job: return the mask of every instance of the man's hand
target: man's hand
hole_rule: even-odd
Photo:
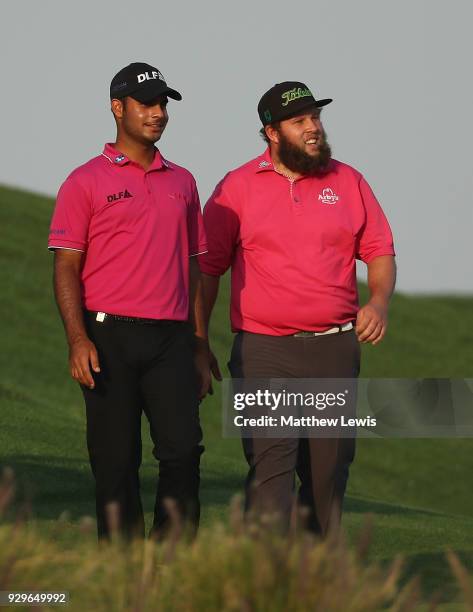
[[[214,276],[203,273],[202,276],[203,289],[204,309],[206,324],[207,329],[210,318],[218,293],[220,276]],[[211,372],[217,381],[222,381],[222,376],[218,363],[214,353],[209,346],[209,359]],[[209,393],[213,394],[212,380],[210,381]]]
[[[70,344],[69,357],[69,361],[71,376],[81,384],[91,389],[95,389],[95,383],[92,376],[91,367],[94,372],[100,372],[100,368],[99,364],[98,355],[95,345],[86,337],[81,337]]]
[[[374,345],[378,344],[383,338],[386,332],[387,324],[387,306],[378,302],[370,301],[358,311],[355,330],[360,343],[371,343]]]
[[[216,380],[222,381],[222,375],[220,371],[219,365],[216,357],[212,350],[209,347],[209,358],[210,370]],[[213,395],[213,390],[212,381],[210,381],[209,393]]]

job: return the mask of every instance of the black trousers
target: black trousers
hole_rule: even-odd
[[[340,524],[343,500],[350,466],[355,455],[355,438],[242,438],[243,448],[249,468],[246,484],[246,511],[257,518],[264,514],[277,515],[282,529],[287,531],[293,506],[295,487],[295,473],[299,476],[301,484],[298,494],[299,506],[304,508],[306,513],[306,527],[314,533],[324,535],[332,528]],[[273,336],[241,332],[236,335],[228,368],[234,378],[353,378],[358,376],[360,367],[360,348],[354,330],[336,334],[314,337]]]
[[[200,463],[202,433],[199,421],[199,409],[197,379],[193,355],[193,338],[188,322],[162,321],[145,325],[106,318],[103,323],[96,321],[93,313],[85,313],[88,334],[98,350],[101,372],[94,375],[96,388],[92,390],[82,387],[86,405],[87,421],[87,442],[90,462],[96,485],[96,508],[99,539],[110,535],[110,508],[118,512],[118,524],[120,532],[127,537],[144,535],[144,521],[140,492],[139,469],[142,457],[141,428],[142,410],[146,414],[154,447],[153,453],[159,464],[159,469],[152,534],[157,537],[164,535],[169,525],[170,516],[163,501],[167,498],[173,499],[182,518],[196,530],[201,509],[199,503]]]

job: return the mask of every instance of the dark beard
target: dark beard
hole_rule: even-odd
[[[285,167],[294,172],[305,175],[315,175],[320,174],[326,171],[331,158],[331,149],[326,139],[326,134],[323,129],[320,136],[321,140],[318,146],[318,155],[314,156],[309,155],[302,149],[298,146],[294,145],[279,131],[279,146],[278,155],[280,160]]]

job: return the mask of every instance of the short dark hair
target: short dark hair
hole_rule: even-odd
[[[270,143],[270,140],[267,135],[265,130],[266,129],[264,128],[269,126],[264,126],[259,130],[260,135],[264,141],[268,144]],[[278,130],[280,126],[280,121],[269,124],[267,125],[271,125],[274,129]]]

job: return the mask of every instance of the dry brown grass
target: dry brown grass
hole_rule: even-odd
[[[396,559],[387,569],[366,561],[366,551],[369,545],[369,526],[365,529],[356,548],[349,548],[341,535],[333,535],[321,542],[293,528],[288,536],[277,535],[268,525],[248,525],[244,522],[239,501],[235,500],[230,509],[230,528],[217,524],[211,529],[202,530],[192,543],[186,543],[180,536],[182,530],[177,523],[168,540],[159,544],[149,540],[125,543],[115,536],[110,544],[103,545],[91,544],[91,537],[68,549],[51,539],[43,538],[24,521],[0,525],[0,590],[70,591],[70,602],[66,609],[71,611],[116,612],[128,611],[217,612],[306,612],[312,610],[327,612],[378,612],[385,609],[394,612],[414,610],[421,602],[416,579],[400,588],[401,559]],[[470,578],[456,556],[448,552],[449,561],[465,595],[465,601],[473,608],[473,590]],[[7,473],[0,491],[0,514],[5,510],[13,495],[14,485],[12,474]],[[81,527],[86,533],[95,527],[89,521],[84,521]],[[434,610],[437,604],[433,603],[427,609]]]

